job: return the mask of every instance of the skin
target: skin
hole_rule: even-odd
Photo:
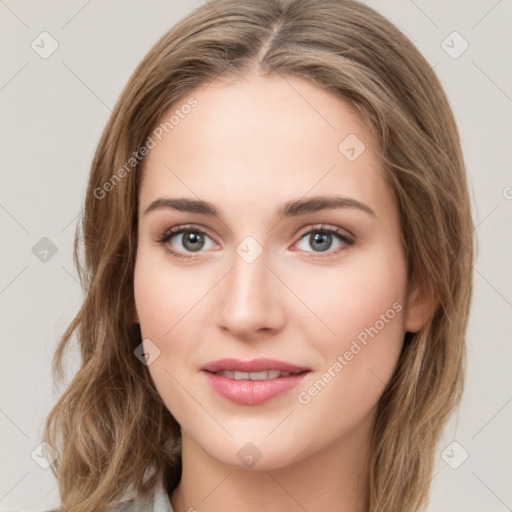
[[[216,81],[191,93],[199,104],[152,149],[146,160],[139,198],[139,237],[134,279],[135,321],[140,323],[143,336],[157,346],[161,353],[148,367],[160,396],[182,428],[183,478],[170,497],[175,512],[195,509],[206,512],[232,510],[257,511],[362,511],[367,509],[367,460],[371,427],[376,405],[394,371],[406,331],[416,332],[422,325],[421,305],[408,290],[406,264],[400,242],[400,223],[396,202],[384,176],[376,141],[354,109],[343,100],[301,78],[251,75],[241,79]],[[199,370],[202,365],[227,356],[245,360],[261,357],[275,358],[312,369],[300,386],[258,406],[237,405],[213,392]],[[307,404],[298,402],[298,393],[309,389],[347,351],[358,334],[376,323],[397,302],[401,309]],[[278,220],[277,210],[288,201],[320,195],[349,197],[367,205],[376,215],[354,208],[334,208]],[[173,257],[158,240],[167,229],[191,223],[208,231],[202,250],[193,253],[184,235],[176,235],[166,246],[192,257],[188,260]],[[153,201],[162,197],[183,197],[211,202],[223,218],[163,208],[144,213]],[[333,236],[327,251],[318,251],[309,233],[320,225],[337,227],[356,241],[350,246]],[[365,144],[365,150],[352,162],[337,147],[351,133]],[[247,236],[254,237],[263,253],[249,264],[235,250]],[[262,458],[249,469],[236,454],[249,442],[256,446]]]

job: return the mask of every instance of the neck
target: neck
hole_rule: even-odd
[[[211,457],[186,434],[182,432],[182,459],[183,467],[181,480],[170,497],[174,512],[222,512],[226,510],[280,512],[284,510],[291,512],[323,512],[328,509],[340,512],[367,512],[369,506],[368,497],[368,462],[371,421],[370,417],[363,424],[359,423],[356,429],[312,455],[287,466],[269,470],[243,469],[225,464]]]

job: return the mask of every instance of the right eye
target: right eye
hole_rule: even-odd
[[[158,240],[173,257],[184,258],[188,259],[194,257],[190,254],[202,252],[202,250],[206,245],[206,249],[211,249],[213,245],[213,241],[206,232],[199,228],[187,226],[178,226],[178,227],[166,230]]]

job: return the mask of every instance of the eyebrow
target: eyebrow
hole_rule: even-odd
[[[293,200],[285,203],[277,212],[278,220],[287,217],[294,217],[309,213],[338,208],[357,209],[370,215],[376,217],[375,213],[370,207],[363,203],[352,198],[336,196],[316,196],[309,199],[305,199]],[[152,211],[160,209],[173,209],[179,211],[208,215],[221,219],[222,217],[220,213],[212,204],[205,201],[185,198],[159,198],[152,202],[145,211],[144,214],[148,214]]]

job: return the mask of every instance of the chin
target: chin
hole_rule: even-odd
[[[265,439],[266,433],[252,436],[246,431],[239,435],[233,431],[234,438],[220,442],[209,437],[206,444],[198,443],[205,452],[219,463],[241,470],[254,471],[267,471],[280,469],[295,463],[301,458],[301,454],[306,455],[303,450],[299,450],[298,442],[290,436],[286,436],[288,441],[283,443],[283,438],[276,433],[274,439]]]

